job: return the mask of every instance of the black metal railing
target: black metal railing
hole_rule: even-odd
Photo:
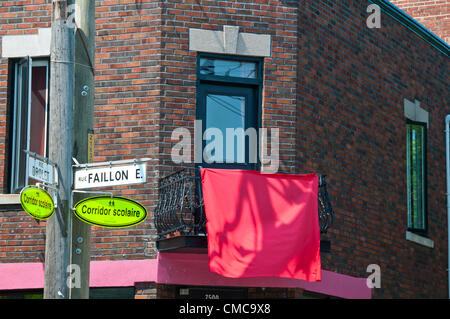
[[[182,169],[159,180],[159,197],[158,204],[154,212],[154,217],[155,225],[159,239],[163,239],[171,235],[181,234],[186,235],[206,235],[206,218],[204,210],[200,175],[198,170],[194,169]]]
[[[334,216],[335,216],[334,212],[328,193],[326,179],[326,175],[319,175],[319,183],[318,200],[318,204],[319,224],[321,233],[327,233],[328,230],[332,225],[334,221]]]
[[[198,169],[189,168],[180,170],[160,179],[159,184],[159,197],[158,204],[154,212],[154,217],[155,225],[159,239],[164,239],[172,236],[181,235],[206,235],[206,218],[204,209],[200,174]],[[326,233],[329,228],[333,223],[334,217],[334,212],[327,191],[327,186],[324,175],[321,175],[319,186],[319,224],[321,233]]]

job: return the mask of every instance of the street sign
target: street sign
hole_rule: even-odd
[[[27,150],[23,150],[27,153],[27,166],[28,178],[30,178],[44,183],[49,185],[53,185],[58,183],[58,175],[56,171],[56,164],[48,159],[33,152]]]
[[[28,214],[35,218],[40,220],[44,220],[49,218],[53,215],[54,211],[54,203],[52,198],[49,193],[45,190],[34,186],[28,186],[23,188],[20,194],[20,201],[23,208]]]
[[[92,225],[110,228],[121,228],[134,226],[144,221],[148,214],[144,206],[133,200],[123,197],[105,196],[107,195],[87,198],[80,201],[75,205],[74,210],[75,215],[81,220]]]
[[[35,157],[29,156],[28,163],[28,170],[29,176],[27,177],[49,184],[54,184],[54,176],[55,166],[51,164],[39,159]]]
[[[107,167],[79,167],[75,170],[74,185],[74,189],[86,189],[100,187],[107,187],[127,185],[146,183],[146,163],[134,163],[136,164],[115,166],[111,165]]]

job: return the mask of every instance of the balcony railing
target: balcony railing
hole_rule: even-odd
[[[158,205],[154,213],[155,224],[159,239],[163,239],[175,235],[183,234],[184,235],[206,235],[206,218],[204,210],[200,175],[198,170],[192,169],[182,169],[159,180],[159,196]]]
[[[191,238],[201,236],[206,237],[207,233],[206,228],[206,219],[203,202],[200,173],[198,169],[191,168],[187,169],[182,169],[159,180],[159,197],[158,204],[154,212],[154,219],[158,237],[157,242],[163,240],[182,236]],[[334,217],[334,212],[328,194],[325,176],[321,175],[319,181],[319,201],[318,205],[319,225],[321,233],[326,233],[333,223]]]

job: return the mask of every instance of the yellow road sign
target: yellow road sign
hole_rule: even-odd
[[[39,188],[35,186],[28,186],[23,188],[20,194],[20,198],[21,204],[24,210],[30,215],[35,218],[40,220],[44,220],[49,218],[53,215],[54,211],[54,203],[52,198],[50,194],[46,190]]]
[[[75,205],[74,210],[75,215],[81,220],[92,225],[110,228],[121,228],[134,226],[144,221],[148,214],[144,206],[133,200],[122,197],[101,196],[97,196],[84,199],[80,201]]]

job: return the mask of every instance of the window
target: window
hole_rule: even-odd
[[[427,218],[426,213],[426,123],[408,121],[407,126],[407,174],[408,228],[409,230],[421,233],[426,233],[426,227]]]
[[[262,79],[262,64],[259,58],[245,58],[230,56],[217,56],[202,54],[198,60],[197,120],[201,120],[203,141],[202,147],[203,153],[202,167],[257,169],[258,163],[258,134],[260,107],[260,99]]]
[[[0,300],[5,299],[43,299],[43,292],[42,288],[37,290],[20,290],[4,291],[0,291]]]
[[[12,193],[17,193],[30,182],[26,180],[28,175],[27,158],[27,154],[24,150],[30,151],[42,156],[47,156],[48,94],[48,87],[49,71],[48,60],[33,60],[30,58],[25,58],[18,61],[13,64],[13,80],[12,109],[11,137],[10,178],[10,189]]]
[[[89,299],[134,299],[135,293],[135,287],[96,287],[89,289]],[[5,299],[43,299],[43,289],[38,289],[36,290],[22,290],[4,291],[0,291],[0,300]]]

